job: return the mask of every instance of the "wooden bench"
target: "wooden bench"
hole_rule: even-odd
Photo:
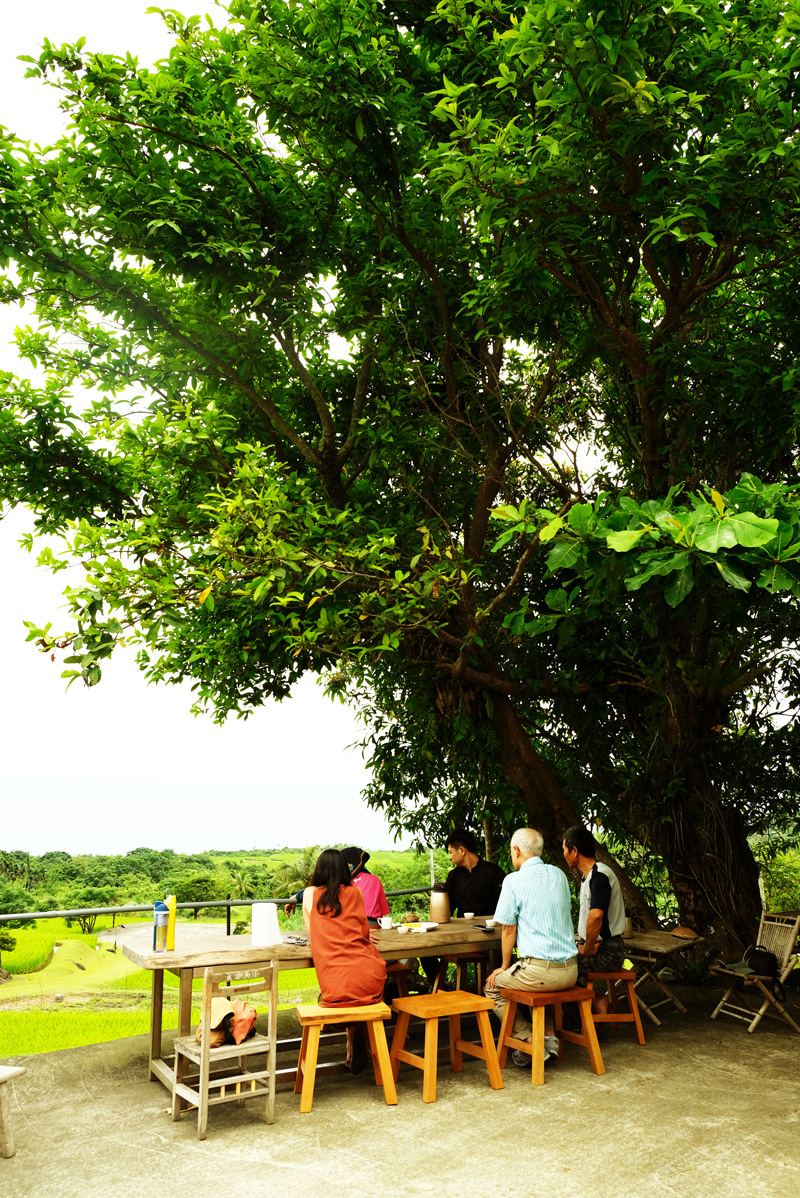
[[[16,1151],[11,1128],[10,1111],[10,1102],[8,1092],[5,1087],[6,1083],[26,1073],[26,1067],[4,1066],[0,1065],[0,1156],[7,1158],[12,1157]]]
[[[345,1008],[325,1007],[315,1004],[305,1004],[296,1008],[298,1018],[302,1028],[302,1039],[295,1081],[294,1091],[301,1094],[300,1113],[309,1113],[312,1108],[319,1044],[322,1028],[329,1024],[343,1024],[366,1023],[369,1039],[376,1086],[383,1086],[386,1105],[396,1105],[397,1098],[383,1022],[391,1018],[391,1009],[383,1002],[375,1004]]]
[[[591,1008],[593,993],[589,988],[578,987],[560,991],[503,989],[499,992],[506,1002],[498,1043],[498,1055],[500,1067],[504,1067],[509,1049],[517,1049],[530,1055],[532,1059],[532,1085],[544,1085],[544,1057],[545,1007],[553,1005],[555,1030],[560,1041],[567,1041],[587,1048],[593,1073],[601,1076],[605,1071],[594,1025]],[[513,1038],[512,1031],[518,1004],[531,1007],[532,1039],[528,1042]],[[581,1013],[582,1033],[565,1031],[562,1025],[563,1003],[577,1002]],[[560,1044],[559,1056],[564,1052]]]
[[[617,971],[605,972],[589,972],[586,976],[586,983],[589,989],[594,990],[594,982],[605,981],[608,987],[610,1010],[603,1014],[593,1013],[594,1024],[605,1023],[634,1023],[638,1042],[641,1046],[646,1043],[643,1031],[635,988],[637,975],[635,970],[622,969]],[[620,1011],[616,985],[617,981],[627,987],[630,1012]]]
[[[447,1017],[449,1022],[451,1071],[458,1072],[463,1070],[463,1053],[477,1057],[486,1061],[490,1083],[494,1090],[504,1086],[498,1063],[488,1012],[494,1008],[491,1000],[469,992],[459,990],[428,995],[418,995],[394,1000],[392,1007],[398,1015],[390,1056],[394,1079],[397,1079],[400,1061],[423,1069],[423,1101],[427,1103],[436,1101],[436,1080],[438,1049],[438,1022],[440,1017]],[[425,1037],[424,1056],[410,1053],[404,1048],[409,1022],[412,1015],[425,1020]],[[461,1040],[460,1015],[476,1013],[481,1039],[481,1046]]]

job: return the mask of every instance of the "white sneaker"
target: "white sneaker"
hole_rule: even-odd
[[[544,1036],[544,1042],[545,1052],[558,1056],[560,1048],[560,1043],[558,1037],[554,1036]]]

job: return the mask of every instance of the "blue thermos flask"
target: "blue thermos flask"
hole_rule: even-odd
[[[153,950],[156,952],[162,952],[167,950],[167,939],[169,915],[169,909],[166,903],[157,900],[154,905],[154,917]]]

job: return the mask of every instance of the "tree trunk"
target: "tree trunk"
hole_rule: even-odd
[[[726,960],[740,959],[747,946],[755,942],[762,906],[759,884],[759,872],[748,843],[745,827],[738,811],[722,805],[712,787],[700,792],[695,785],[674,800],[670,820],[657,823],[651,830],[652,845],[664,858],[684,923],[706,937],[714,950]]]
[[[491,698],[491,721],[498,743],[500,761],[505,777],[516,787],[525,806],[529,824],[540,832],[554,861],[570,875],[563,860],[562,847],[563,832],[569,827],[583,822],[569,800],[559,780],[535,750],[510,699],[495,695]],[[598,854],[599,859],[613,869],[618,878],[626,904],[636,906],[639,920],[646,928],[658,928],[658,921],[644,894],[606,850],[602,849]]]
[[[490,862],[494,860],[495,854],[495,842],[493,825],[491,819],[485,818],[483,823],[485,846],[485,859]]]

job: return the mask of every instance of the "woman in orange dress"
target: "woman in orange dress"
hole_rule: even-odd
[[[309,933],[314,964],[321,990],[320,1005],[331,1007],[368,1005],[382,1000],[386,976],[386,966],[370,936],[363,896],[359,888],[353,885],[349,865],[340,850],[328,849],[319,854],[310,886],[305,889],[303,900],[304,920]],[[348,1045],[347,1062],[354,1073],[361,1072],[366,1063],[366,1045],[363,1024],[347,1025]]]

